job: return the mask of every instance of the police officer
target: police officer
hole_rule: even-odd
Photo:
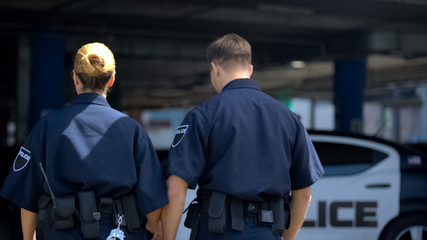
[[[115,83],[115,62],[113,54],[103,43],[89,43],[80,48],[75,57],[73,75],[73,80],[78,97],[73,104],[52,112],[40,120],[31,132],[21,148],[1,191],[1,195],[21,208],[22,227],[24,240],[33,239],[37,222],[37,239],[107,239],[110,234],[110,239],[146,239],[145,226],[143,216],[147,217],[147,228],[153,232],[155,238],[159,239],[161,235],[159,220],[161,208],[168,203],[166,186],[159,161],[148,136],[137,121],[111,108],[106,99],[108,89]]]
[[[250,78],[253,70],[251,63],[251,47],[246,40],[235,34],[227,34],[210,44],[207,49],[207,56],[210,67],[211,83],[218,94],[199,105],[189,112],[178,129],[169,154],[169,177],[167,181],[170,204],[162,211],[163,239],[170,240],[175,238],[184,205],[187,187],[194,188],[199,185],[196,202],[191,205],[187,213],[186,225],[192,228],[191,239],[215,240],[228,239],[281,239],[294,239],[304,220],[311,197],[310,187],[323,173],[323,169],[306,131],[296,115],[288,110],[284,105],[262,92],[257,84]],[[289,196],[291,192],[292,198],[290,205],[290,228],[289,225]]]

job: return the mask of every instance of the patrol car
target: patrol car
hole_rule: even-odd
[[[303,228],[299,234],[299,239],[325,239],[332,240],[336,239],[391,240],[427,240],[427,157],[422,153],[412,148],[375,138],[358,135],[351,135],[322,132],[310,132],[310,136],[325,170],[325,174],[312,188],[312,202]]]
[[[343,240],[427,240],[427,156],[414,148],[367,136],[314,131],[309,134],[325,169],[325,175],[312,186],[312,201],[308,211],[306,220],[302,229],[296,238],[300,240]],[[189,239],[190,230],[185,228],[182,222],[176,238],[180,240]],[[189,190],[185,203],[189,204],[196,194],[194,190]]]

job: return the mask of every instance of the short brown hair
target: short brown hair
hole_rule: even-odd
[[[96,43],[90,43],[83,46],[77,51],[74,62],[74,70],[82,83],[84,88],[95,90],[104,90],[106,85],[111,78],[115,71],[115,61],[114,56],[110,49],[106,46],[104,44],[95,42]]]
[[[207,47],[207,58],[209,63],[213,61],[217,64],[225,68],[231,67],[236,65],[245,66],[249,66],[251,63],[251,47],[249,43],[243,38],[238,35],[233,33],[234,34],[227,34],[217,39],[213,42]]]

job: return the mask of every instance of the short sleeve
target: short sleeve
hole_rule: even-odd
[[[138,126],[135,142],[135,150],[134,148],[135,159],[138,177],[137,185],[135,191],[135,193],[139,210],[145,215],[151,212],[161,208],[168,204],[168,200],[166,184],[164,178],[162,168],[159,161],[150,139],[144,130]]]
[[[307,132],[301,123],[299,122],[294,146],[292,152],[292,162],[290,170],[291,184],[291,189],[295,190],[304,188],[310,186],[318,180],[324,173],[324,171],[312,142],[309,137]]]
[[[169,152],[168,174],[178,176],[188,183],[190,188],[194,189],[196,186],[199,178],[204,170],[206,163],[207,144],[210,128],[207,120],[197,108],[187,114],[182,123],[177,129],[172,145]]]
[[[43,167],[45,168],[44,163],[45,150],[41,137],[44,131],[39,131],[36,124],[36,126],[27,138],[24,144],[20,149],[14,161],[13,166],[9,173],[1,190],[0,195],[14,204],[20,207],[33,212],[38,212],[38,200],[43,191],[43,186],[44,180],[39,163],[43,163]]]

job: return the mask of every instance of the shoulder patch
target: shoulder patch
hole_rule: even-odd
[[[13,166],[13,170],[16,172],[20,171],[26,167],[31,158],[31,152],[25,148],[23,147],[21,147],[19,152],[15,159]]]
[[[190,125],[182,125],[177,128],[177,129],[175,137],[172,144],[172,147],[175,148],[183,139],[189,126]]]

